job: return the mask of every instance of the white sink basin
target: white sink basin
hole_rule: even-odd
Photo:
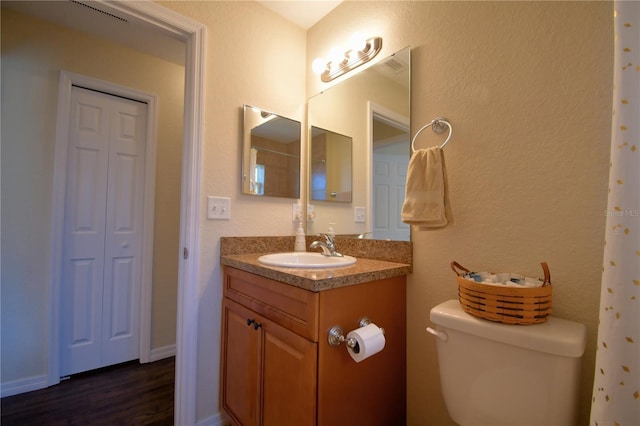
[[[356,258],[350,256],[336,257],[325,256],[318,252],[291,252],[287,253],[277,253],[264,255],[258,258],[259,262],[267,265],[274,266],[297,268],[332,268],[352,265],[356,263]]]

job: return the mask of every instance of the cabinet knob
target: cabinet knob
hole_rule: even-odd
[[[247,326],[249,326],[255,322],[253,319],[247,319]]]
[[[254,321],[254,329],[257,330],[262,327],[262,324]]]

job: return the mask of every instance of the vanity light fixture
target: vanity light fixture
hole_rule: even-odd
[[[316,58],[312,65],[313,70],[320,74],[322,82],[329,82],[342,75],[368,62],[378,54],[382,46],[382,37],[373,37],[365,40],[357,35],[352,38],[352,47],[343,53],[338,50],[334,49],[330,52],[330,59],[325,64],[323,58]]]

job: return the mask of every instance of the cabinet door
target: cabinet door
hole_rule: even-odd
[[[224,410],[237,425],[252,426],[259,424],[260,401],[259,396],[259,372],[261,355],[261,332],[253,327],[256,322],[248,322],[256,316],[253,312],[225,298],[223,304],[223,317],[221,363],[221,403]]]
[[[317,360],[317,344],[306,339],[270,321],[263,321],[262,326],[263,330],[262,412],[262,425],[270,426],[294,425],[299,426],[316,425]]]

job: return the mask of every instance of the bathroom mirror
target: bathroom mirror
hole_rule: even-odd
[[[411,89],[410,66],[410,48],[407,47],[382,60],[318,94],[308,99],[308,126],[329,130],[342,135],[349,135],[352,139],[352,185],[351,202],[337,203],[319,199],[310,187],[308,198],[309,219],[307,226],[308,235],[326,232],[330,225],[338,235],[390,240],[410,240],[410,227],[401,221],[401,208],[404,201],[404,189],[407,167],[410,156],[410,95]],[[312,153],[313,142],[310,142],[308,160],[309,180],[311,188],[314,174]]]
[[[310,173],[310,198],[314,201],[352,202],[352,138],[332,131],[311,126],[310,149],[311,160]]]
[[[244,124],[242,170],[242,193],[251,195],[296,198],[300,198],[300,163],[301,141],[301,123],[268,111],[248,105],[243,106]]]

